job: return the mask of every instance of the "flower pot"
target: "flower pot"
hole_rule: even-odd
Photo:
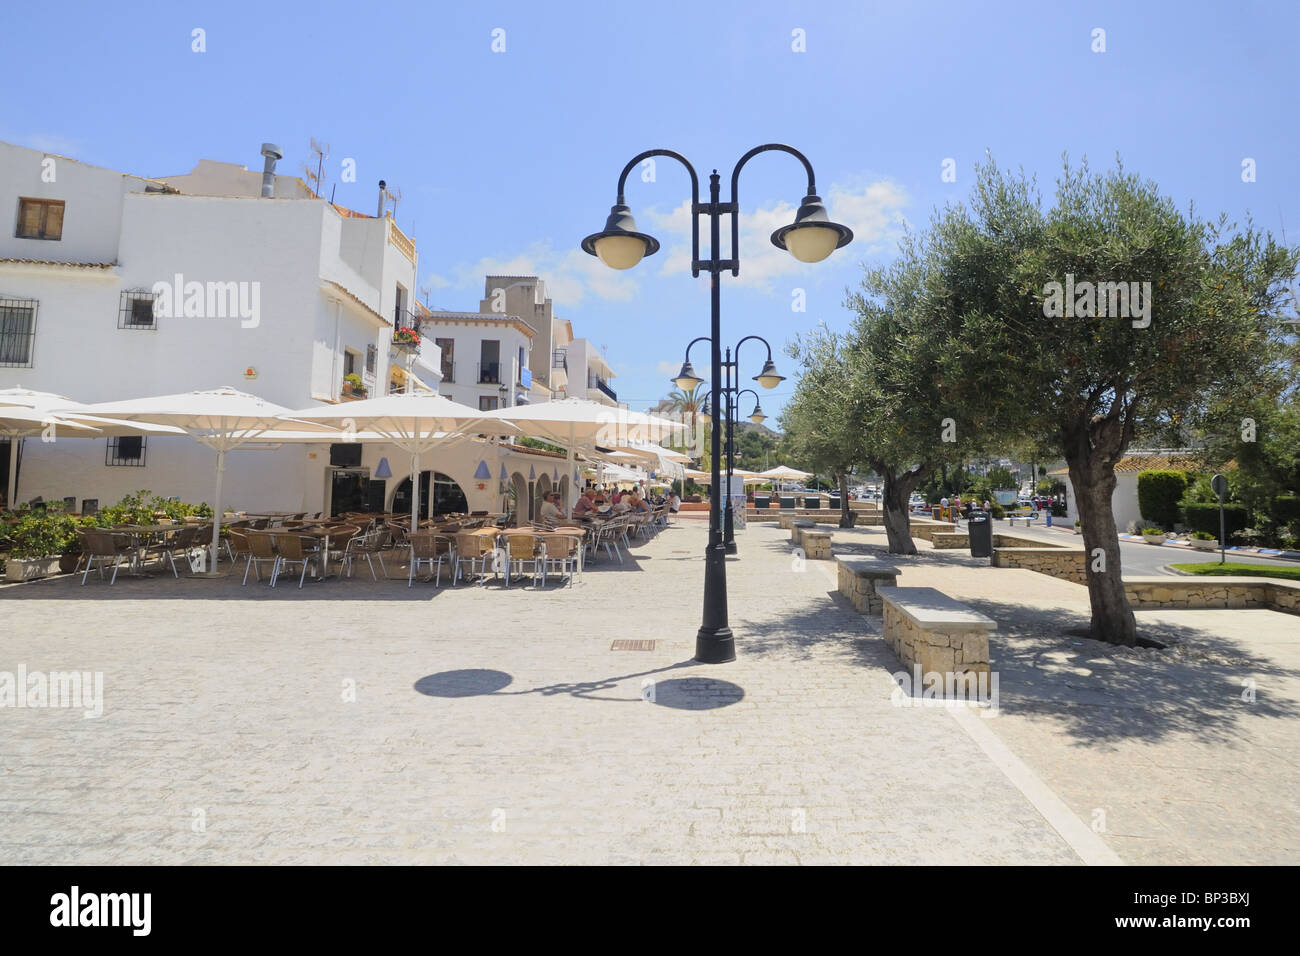
[[[46,557],[24,559],[10,557],[6,562],[5,580],[12,582],[18,582],[39,579],[59,572],[61,558],[57,556],[53,557]]]
[[[1163,532],[1156,534],[1151,534],[1143,533],[1142,536],[1145,543],[1153,545],[1161,546],[1166,542],[1166,537]]]
[[[60,573],[71,573],[76,570],[80,563],[81,555],[75,553],[71,554],[64,554],[60,556],[59,563],[59,569]]]
[[[1188,542],[1191,548],[1197,550],[1210,551],[1218,549],[1218,542],[1210,538],[1209,540],[1192,538]]]

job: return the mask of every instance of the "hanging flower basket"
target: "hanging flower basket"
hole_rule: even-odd
[[[402,327],[395,330],[392,343],[395,348],[406,351],[413,351],[419,348],[421,339],[419,333],[412,328]]]

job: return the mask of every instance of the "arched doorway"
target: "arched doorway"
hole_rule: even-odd
[[[559,487],[562,505],[567,510],[571,502],[570,477],[567,473],[561,476]]]
[[[550,475],[543,473],[539,474],[536,480],[534,492],[534,500],[533,511],[534,515],[540,514],[541,506],[546,496],[552,489],[552,481]]]
[[[467,498],[458,483],[446,474],[438,472],[422,471],[419,477],[420,500],[419,513],[422,518],[451,513],[468,513]],[[411,507],[411,481],[409,476],[397,485],[390,508],[395,514],[409,514]],[[432,510],[430,510],[430,496],[432,484]]]
[[[529,488],[526,478],[520,472],[515,472],[511,478],[511,484],[514,494],[514,502],[513,506],[517,525],[521,522],[531,521],[533,514],[530,508]]]

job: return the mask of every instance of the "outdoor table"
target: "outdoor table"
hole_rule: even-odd
[[[112,528],[108,530],[128,535],[131,542],[131,560],[127,570],[127,575],[142,576],[145,572],[141,565],[145,553],[151,545],[162,542],[166,537],[181,530],[186,525],[164,524],[152,525],[126,525]]]

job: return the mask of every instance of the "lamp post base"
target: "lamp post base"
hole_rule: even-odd
[[[728,622],[726,583],[726,555],[719,535],[711,530],[709,543],[705,555],[705,579],[703,624],[697,632],[695,662],[713,664],[730,662],[736,659],[734,638]]]
[[[732,662],[736,660],[734,638],[730,628],[726,627],[716,630],[701,627],[697,633],[696,644],[695,663],[716,664]]]

